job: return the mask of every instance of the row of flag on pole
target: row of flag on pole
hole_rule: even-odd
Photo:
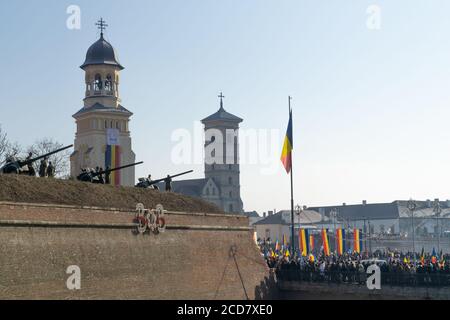
[[[338,256],[350,252],[361,253],[363,246],[362,230],[358,229],[353,229],[353,241],[351,241],[354,247],[347,249],[347,244],[350,240],[346,238],[346,231],[342,228],[336,229],[335,243],[336,247],[335,250]],[[307,257],[314,251],[315,239],[315,234],[310,234],[308,229],[302,229],[299,230],[299,252],[303,257]],[[331,253],[331,249],[329,237],[329,229],[322,229],[320,233],[323,253],[328,257]],[[277,239],[275,246],[275,252],[286,251],[288,247],[287,239],[286,235],[283,235],[282,245]]]

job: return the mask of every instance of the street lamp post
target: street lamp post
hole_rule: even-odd
[[[364,221],[364,234],[363,232],[364,240],[364,248],[366,253],[368,253],[367,242],[367,236],[366,221],[366,217],[363,217]]]
[[[295,213],[298,217],[298,228],[300,231],[301,225],[301,216],[302,208],[298,203],[295,208]],[[300,242],[299,245],[299,249],[301,252],[300,246]],[[293,253],[292,251],[292,255],[295,255],[294,251]],[[292,238],[295,239],[295,237]]]
[[[337,248],[337,244],[336,229],[336,224],[337,214],[337,209],[335,208],[333,208],[330,213],[330,217],[333,219],[334,227],[334,246],[335,250]]]
[[[410,199],[407,204],[407,207],[411,214],[412,222],[412,237],[413,249],[414,261],[414,265],[416,265],[416,259],[415,240],[415,235],[414,216],[414,212],[417,207],[417,206],[414,200]]]
[[[442,210],[440,206],[440,202],[439,199],[435,199],[433,211],[434,212],[436,216],[437,242],[438,252],[440,252],[440,236],[441,232],[439,224],[439,220]]]

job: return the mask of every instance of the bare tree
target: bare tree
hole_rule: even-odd
[[[2,130],[1,125],[0,128],[0,164],[3,164],[6,160],[7,157],[16,157],[20,154],[22,153],[22,149],[20,145],[16,142],[13,143],[8,140],[8,137],[6,132]]]
[[[69,163],[70,151],[66,150],[50,156],[48,160],[51,161],[55,169],[55,177],[67,177],[69,174]],[[63,147],[63,144],[56,141],[51,138],[45,138],[35,142],[32,146],[28,147],[27,152],[32,152],[34,156],[39,156],[54,151]],[[39,166],[39,164],[35,164],[35,166]]]
[[[8,146],[9,144],[7,139],[7,135],[2,129],[0,125],[0,164],[4,162],[7,155]]]

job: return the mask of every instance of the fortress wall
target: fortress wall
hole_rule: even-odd
[[[132,222],[135,213],[124,210],[0,203],[0,299],[192,299],[240,299],[260,297],[261,292],[268,293],[265,285],[269,272],[255,245],[246,217],[219,215],[170,213],[166,216],[169,229],[158,235],[136,235]],[[81,291],[71,291],[67,289],[66,282],[69,276],[66,271],[71,264],[81,267]],[[236,262],[230,254],[231,246],[236,246]]]
[[[279,281],[278,286],[280,290],[279,297],[283,299],[292,300],[450,300],[450,289],[445,287],[418,287],[382,285],[381,290],[369,290],[366,285],[344,284],[313,283],[290,281]]]

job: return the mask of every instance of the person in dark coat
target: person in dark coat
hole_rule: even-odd
[[[164,179],[165,184],[165,188],[166,192],[171,192],[172,190],[172,179],[169,174],[165,180]]]
[[[105,178],[105,184],[109,185],[111,182],[110,177],[111,173],[110,170],[109,172],[110,168],[109,166],[106,167]]]
[[[36,172],[34,168],[32,163],[30,163],[27,165],[28,171],[28,175],[31,176],[36,176]],[[33,156],[32,152],[29,152],[29,154],[26,158],[26,160],[29,160],[33,158]]]
[[[47,177],[52,178],[54,178],[55,174],[55,168],[52,163],[52,161],[49,161],[49,163],[47,169]]]

